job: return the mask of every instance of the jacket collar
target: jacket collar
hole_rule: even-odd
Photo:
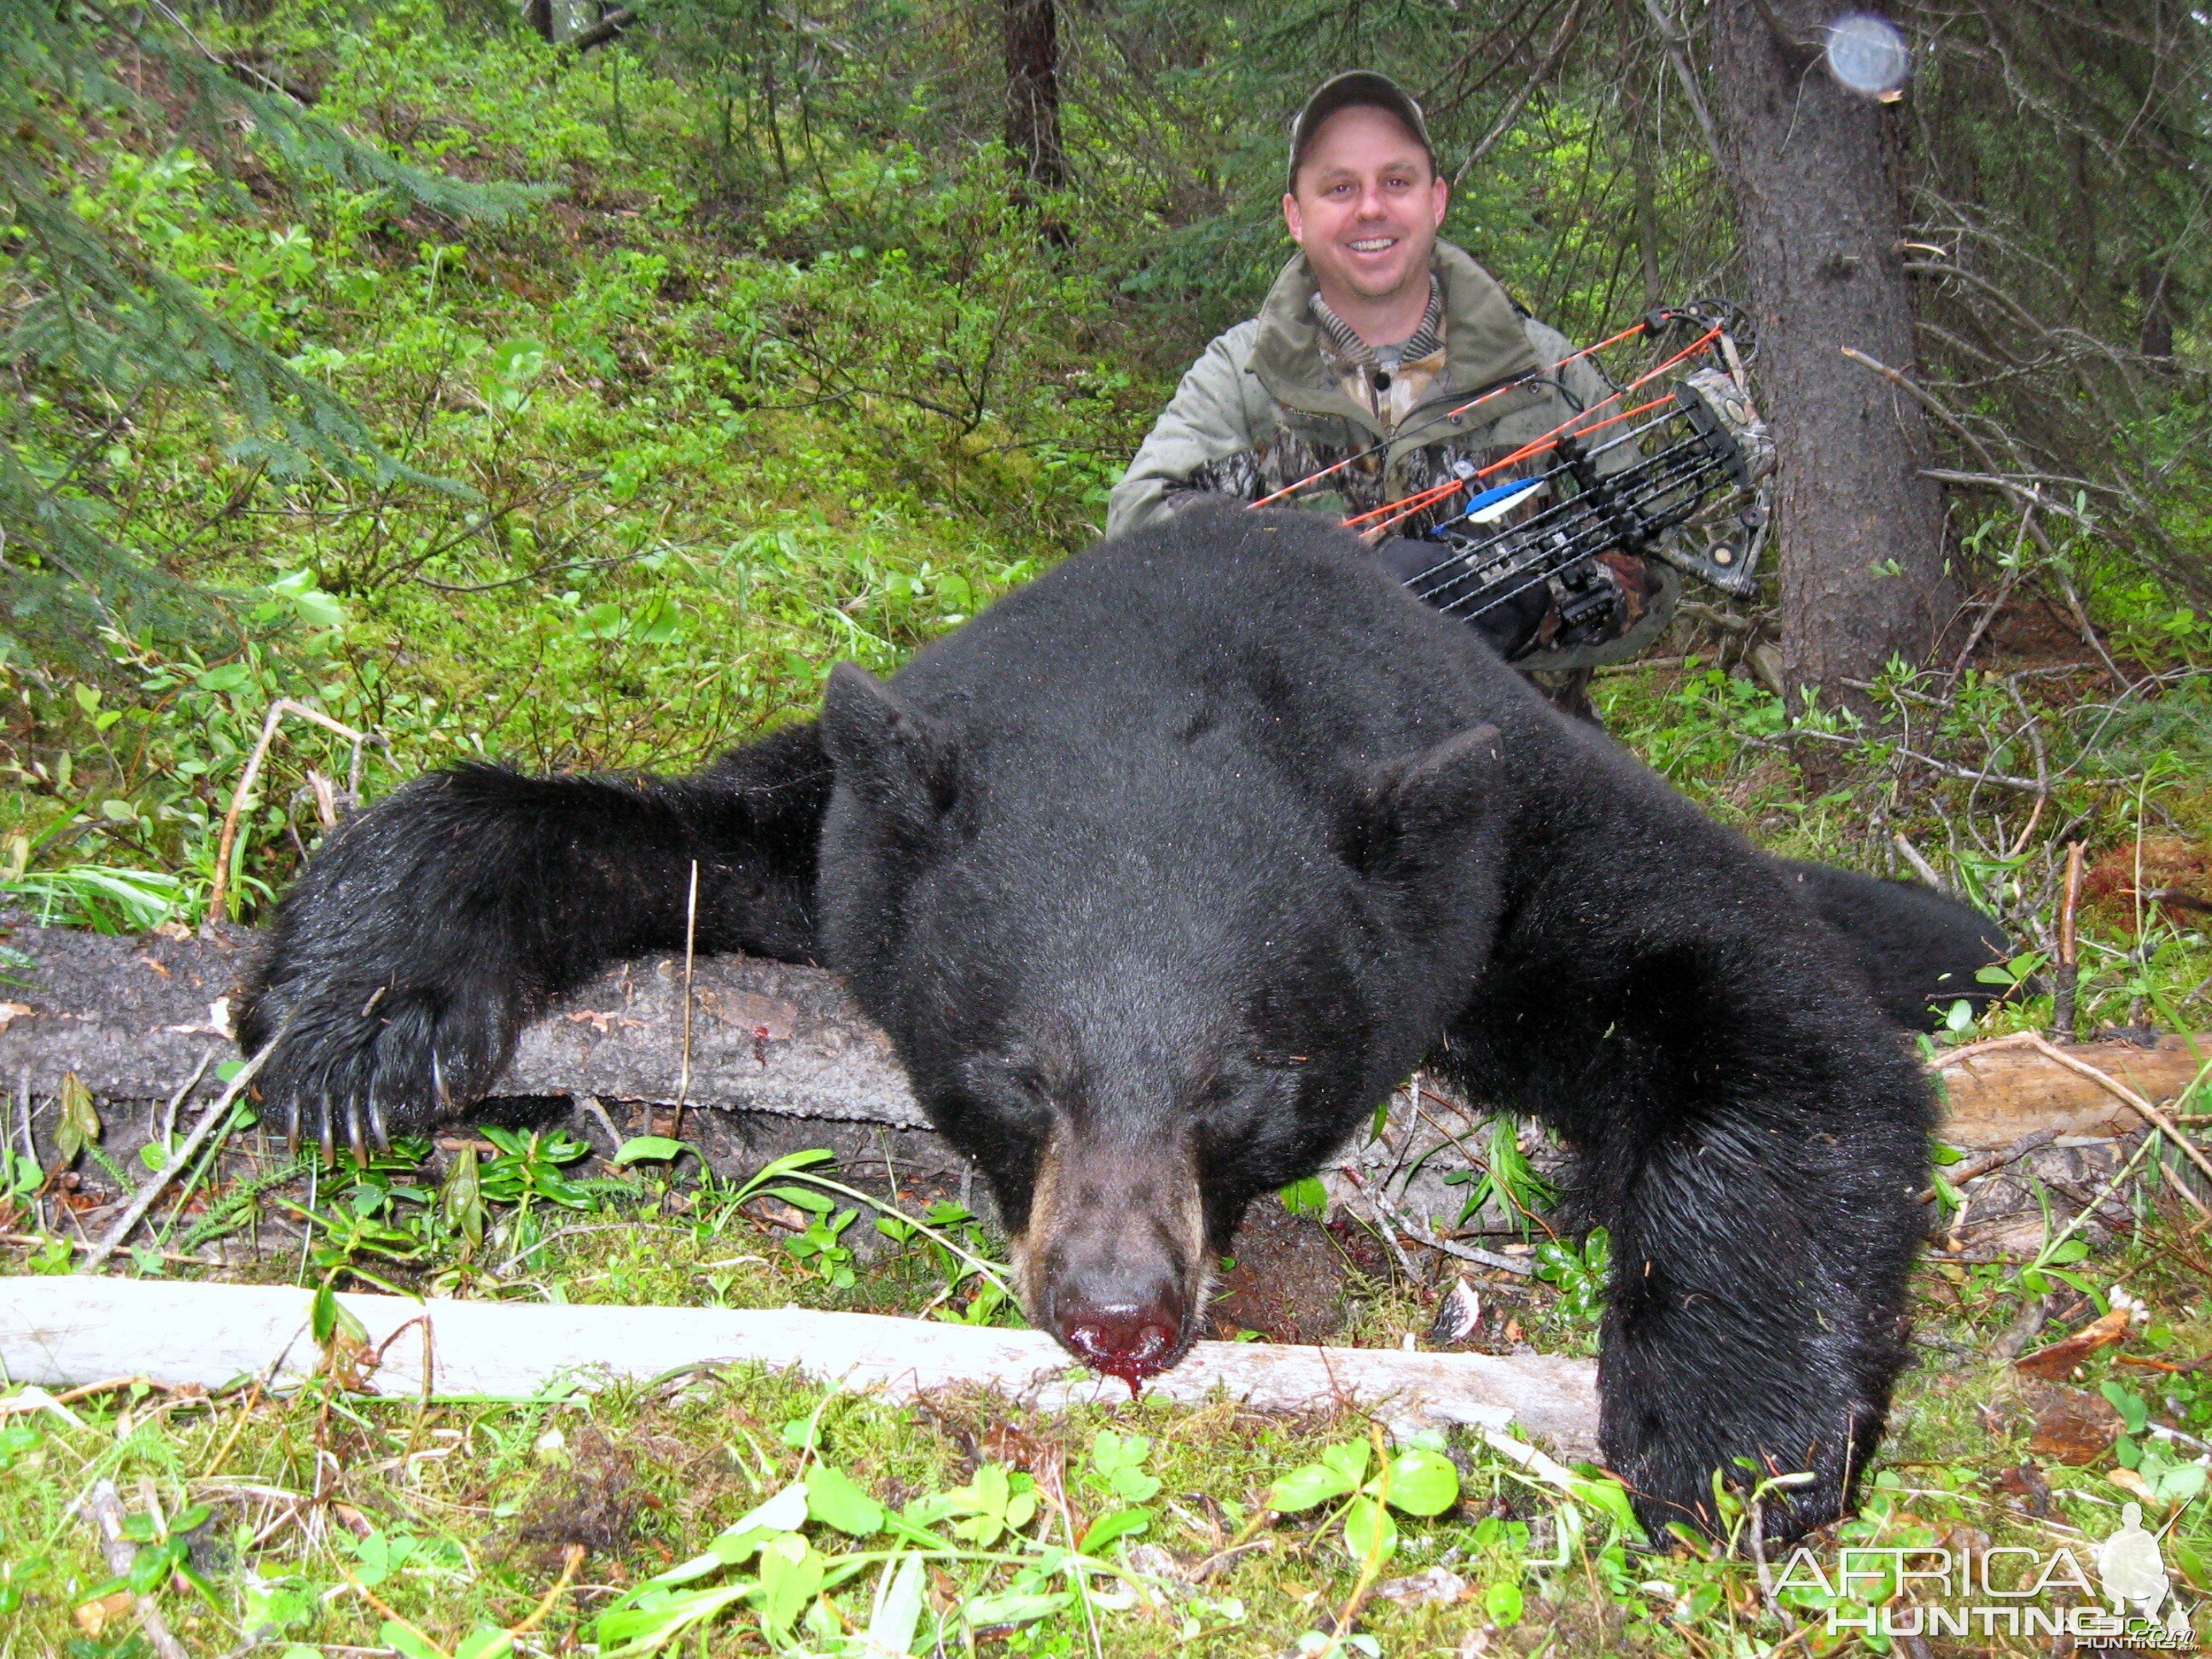
[[[1442,283],[1447,364],[1430,398],[1471,393],[1542,366],[1502,287],[1464,251],[1441,240],[1435,246],[1431,268]],[[1285,405],[1307,412],[1343,415],[1371,428],[1374,416],[1345,394],[1324,359],[1311,301],[1316,287],[1303,252],[1286,264],[1262,306],[1250,365],[1270,394]]]

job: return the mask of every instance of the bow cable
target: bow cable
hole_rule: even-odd
[[[1668,313],[1656,320],[1649,316],[1609,337],[1564,356],[1557,363],[1534,369],[1491,387],[1467,403],[1443,411],[1324,468],[1307,475],[1249,505],[1255,510],[1275,503],[1315,483],[1438,424],[1455,421],[1483,404],[1638,334],[1651,331],[1674,318]]]
[[[1472,476],[1480,479],[1556,446],[1556,441],[1589,414],[1639,388],[1720,339],[1724,331],[1717,324],[1686,347],[1595,404]],[[1431,489],[1344,520],[1346,528],[1357,526],[1387,512],[1392,515],[1361,532],[1370,536],[1464,489],[1470,479],[1455,478]],[[1616,416],[1582,429],[1591,432],[1623,416]]]

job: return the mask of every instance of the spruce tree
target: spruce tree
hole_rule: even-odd
[[[298,179],[320,175],[458,222],[496,222],[541,198],[544,192],[514,185],[472,185],[398,159],[341,131],[243,60],[221,54],[169,5],[109,9],[74,0],[0,0],[0,350],[18,377],[67,387],[73,396],[126,411],[160,392],[201,398],[242,434],[229,453],[278,480],[313,471],[469,496],[466,486],[424,474],[395,456],[351,404],[212,309],[190,283],[103,231],[72,203],[72,187],[90,153],[87,131],[124,123],[216,158],[234,152],[238,131],[261,160]],[[61,453],[39,432],[27,399],[14,397],[0,410],[0,638],[80,658],[99,629],[189,630],[209,617],[206,598],[110,533],[108,508],[85,453]],[[126,58],[140,73],[127,80],[118,68]]]

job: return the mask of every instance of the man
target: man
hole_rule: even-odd
[[[1519,313],[1495,280],[1461,249],[1437,239],[1449,199],[1419,105],[1384,76],[1357,70],[1331,78],[1312,95],[1293,125],[1284,217],[1300,253],[1284,268],[1258,316],[1215,339],[1190,370],[1109,498],[1109,533],[1149,521],[1198,492],[1258,501],[1334,467],[1285,502],[1352,518],[1451,480],[1456,464],[1484,469],[1610,396],[1613,388],[1589,358],[1575,358],[1563,336]],[[1603,554],[1595,579],[1615,588],[1601,621],[1568,623],[1557,585],[1536,586],[1474,621],[1502,652],[1524,670],[1569,673],[1564,701],[1586,708],[1579,682],[1595,665],[1633,656],[1666,626],[1680,584],[1670,568],[1617,551]],[[1419,537],[1466,507],[1464,494],[1390,525],[1367,518],[1383,535],[1376,556],[1403,580],[1435,568],[1449,550]],[[1478,489],[1542,471],[1557,459],[1543,454],[1489,474]],[[1456,416],[1447,416],[1490,389],[1533,376]],[[1601,459],[1601,471],[1631,464],[1634,452],[1626,446]]]

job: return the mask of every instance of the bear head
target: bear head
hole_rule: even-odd
[[[819,732],[836,778],[821,842],[822,940],[827,957],[895,1042],[932,1122],[983,1170],[1012,1237],[1027,1312],[1088,1365],[1135,1382],[1176,1363],[1201,1333],[1211,1267],[1254,1197],[1313,1173],[1413,1067],[1469,994],[1498,913],[1498,860],[1492,841],[1505,787],[1498,730],[1482,725],[1416,753],[1328,775],[1290,775],[1234,740],[1073,744],[1067,733],[998,718],[948,718],[848,664],[829,684]]]

